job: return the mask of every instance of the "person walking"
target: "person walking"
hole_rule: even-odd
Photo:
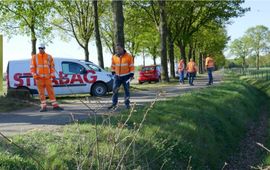
[[[207,85],[209,85],[213,84],[213,77],[212,73],[214,69],[214,61],[213,59],[210,55],[206,58],[205,63],[205,68],[207,69],[208,75],[208,81]]]
[[[130,98],[129,85],[134,76],[134,60],[132,56],[128,53],[126,51],[121,45],[117,45],[115,51],[116,49],[116,54],[112,56],[112,62],[111,67],[112,73],[114,76],[113,88],[112,105],[107,109],[112,109],[117,107],[118,101],[118,92],[120,88],[121,84],[122,84],[124,88],[125,96],[124,100],[125,106],[128,110],[130,107]]]
[[[188,76],[189,81],[189,85],[192,86],[194,86],[193,82],[196,75],[197,69],[197,68],[196,64],[192,58],[191,58],[188,64],[187,63],[187,68],[186,68]]]
[[[183,84],[184,84],[184,77],[185,63],[184,59],[181,59],[178,63],[178,67],[179,81],[180,85]]]
[[[32,55],[31,63],[30,68],[32,75],[36,82],[38,90],[41,103],[41,107],[40,112],[44,112],[47,111],[47,106],[46,102],[45,89],[47,92],[50,100],[54,110],[60,111],[63,110],[58,104],[55,97],[54,90],[52,84],[52,78],[55,78],[54,61],[52,56],[46,53],[45,52],[45,46],[44,44],[40,44],[38,48],[40,53]]]

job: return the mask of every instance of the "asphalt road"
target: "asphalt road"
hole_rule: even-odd
[[[123,95],[119,95],[119,106],[116,110],[110,111],[106,108],[111,105],[111,95],[97,98],[93,97],[89,97],[78,100],[78,99],[64,103],[60,104],[65,110],[61,112],[53,111],[51,107],[48,108],[49,112],[39,112],[39,105],[28,108],[5,113],[0,113],[0,132],[8,136],[25,133],[29,131],[38,130],[48,130],[57,128],[74,121],[78,121],[86,119],[90,117],[94,114],[100,115],[107,114],[116,114],[124,109],[123,99]],[[157,97],[157,100],[167,100],[171,97],[178,96],[184,93],[194,90],[207,87],[206,85],[207,81],[207,75],[203,75],[194,81],[194,86],[189,86],[188,84],[182,85],[174,85],[162,87],[158,87],[158,83],[155,85],[159,88],[142,91],[143,90],[137,91],[137,90],[131,93],[131,104],[142,105],[154,101]],[[214,72],[214,86],[220,83],[222,79],[222,72]]]

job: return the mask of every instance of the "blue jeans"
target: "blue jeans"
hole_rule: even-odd
[[[180,83],[184,83],[184,71],[180,71],[179,76],[179,81]]]
[[[214,69],[212,66],[211,68],[207,68],[208,76],[208,84],[213,84],[213,78],[212,73]]]
[[[114,79],[113,88],[113,92],[112,101],[113,105],[117,105],[118,101],[118,92],[120,88],[121,84],[123,85],[125,94],[125,101],[124,101],[126,106],[129,106],[130,102],[129,100],[130,96],[129,87],[129,81],[128,83],[126,82],[130,77],[129,75],[121,77],[119,76],[117,76],[115,74]]]
[[[189,84],[192,85],[193,85],[194,77],[195,77],[195,73],[188,73]]]

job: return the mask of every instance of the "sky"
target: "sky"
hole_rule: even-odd
[[[246,12],[243,17],[234,18],[232,19],[233,23],[231,25],[227,25],[227,31],[232,40],[239,38],[244,35],[247,29],[251,27],[254,27],[258,25],[263,25],[269,28],[270,30],[270,0],[246,0],[246,2],[241,6],[246,7],[251,7],[250,11]]]
[[[244,16],[232,19],[232,24],[226,27],[228,34],[231,38],[231,41],[244,35],[245,31],[249,28],[258,25],[262,25],[267,26],[270,30],[270,0],[248,0],[241,6],[246,7],[250,7],[251,9],[250,11],[244,14]],[[8,61],[12,60],[25,59],[31,59],[31,42],[29,37],[17,35],[8,40],[6,36],[3,34],[3,70],[5,73]],[[70,58],[84,59],[84,53],[83,49],[79,46],[75,40],[71,38],[69,42],[65,42],[57,37],[53,38],[53,43],[48,44],[46,47],[46,52],[52,55],[53,57]],[[90,56],[90,60],[97,64],[97,52],[94,41],[89,46]],[[108,67],[111,63],[111,55],[105,48],[103,51],[104,61],[104,65]],[[139,57],[135,59],[135,65],[142,65],[143,61]],[[153,62],[149,57],[146,61],[146,64],[153,64]],[[42,43],[38,41],[37,44]]]

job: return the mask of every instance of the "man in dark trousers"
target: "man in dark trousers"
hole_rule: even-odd
[[[132,56],[128,53],[126,51],[121,45],[117,45],[115,51],[116,49],[116,54],[112,56],[112,63],[111,68],[113,76],[114,74],[113,92],[112,101],[112,105],[107,109],[111,109],[116,108],[116,107],[118,103],[118,92],[121,85],[122,84],[124,88],[125,94],[125,105],[128,110],[130,107],[130,102],[129,97],[130,99],[129,85],[134,76],[134,61]]]

